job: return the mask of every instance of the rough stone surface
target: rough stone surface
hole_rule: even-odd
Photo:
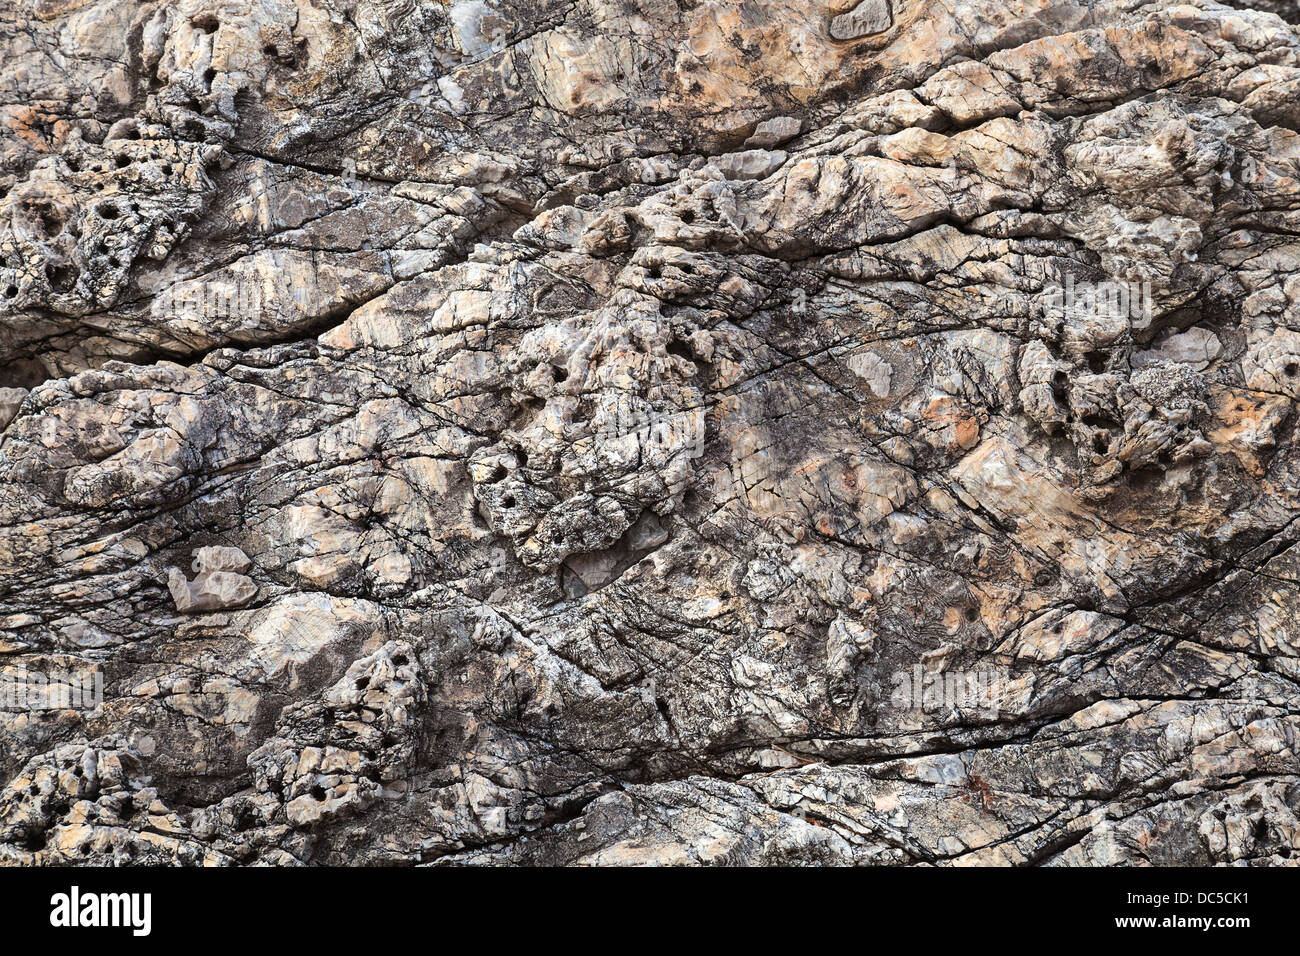
[[[0,5],[0,669],[6,689],[45,673],[95,672],[104,690],[93,706],[39,708],[0,698],[0,862],[12,864],[1288,864],[1300,859],[1300,760],[1300,42],[1294,5],[1274,0],[1024,0],[767,0],[38,0]]]

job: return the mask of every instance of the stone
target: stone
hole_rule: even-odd
[[[6,16],[0,50],[0,681],[37,698],[0,707],[0,865],[480,865],[1283,866],[1300,851],[1300,520],[1300,242],[1300,42],[1293,5],[1274,0],[1002,3],[479,0],[321,4],[304,0],[46,0]],[[60,693],[88,677],[98,701]]]
[[[241,573],[251,568],[251,560],[237,547],[210,546],[197,549],[192,563],[197,576],[190,582],[180,569],[173,568],[169,571],[168,586],[178,611],[185,613],[195,613],[244,606],[256,596],[258,587],[251,578]]]
[[[789,116],[779,116],[759,123],[744,144],[747,149],[755,149],[766,150],[784,143],[795,137],[801,132],[803,124],[801,118]]]
[[[741,152],[725,154],[712,160],[712,164],[721,171],[728,180],[748,180],[763,179],[779,168],[785,162],[787,154],[782,151],[770,151],[763,149],[752,149]]]
[[[882,32],[888,29],[893,21],[891,6],[892,0],[861,0],[852,10],[835,18],[831,24],[830,33],[835,40],[853,40]]]
[[[28,392],[26,388],[0,387],[0,430],[9,423],[17,413]]]

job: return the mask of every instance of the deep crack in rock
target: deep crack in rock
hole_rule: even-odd
[[[677,1],[47,0],[0,9],[0,836],[2,864],[1289,864],[1300,858],[1300,460],[1294,405],[1300,394],[1300,54],[1294,6],[1274,0],[996,4],[989,0]]]

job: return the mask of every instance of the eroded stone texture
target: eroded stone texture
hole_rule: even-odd
[[[851,11],[836,17],[831,21],[830,32],[832,37],[839,40],[851,40],[882,32],[892,24],[891,0],[861,0]]]
[[[518,0],[45,0],[0,8],[0,675],[95,671],[104,700],[40,711],[10,695],[0,702],[0,862],[13,863],[327,864],[1286,864],[1300,858],[1300,459],[1295,436],[1300,358],[1300,38],[1276,0],[1149,2]]]

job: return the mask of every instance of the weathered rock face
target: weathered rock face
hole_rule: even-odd
[[[8,863],[1286,864],[1300,858],[1300,132],[1300,38],[1293,3],[1113,0],[370,0],[43,0],[0,7],[0,861]]]

